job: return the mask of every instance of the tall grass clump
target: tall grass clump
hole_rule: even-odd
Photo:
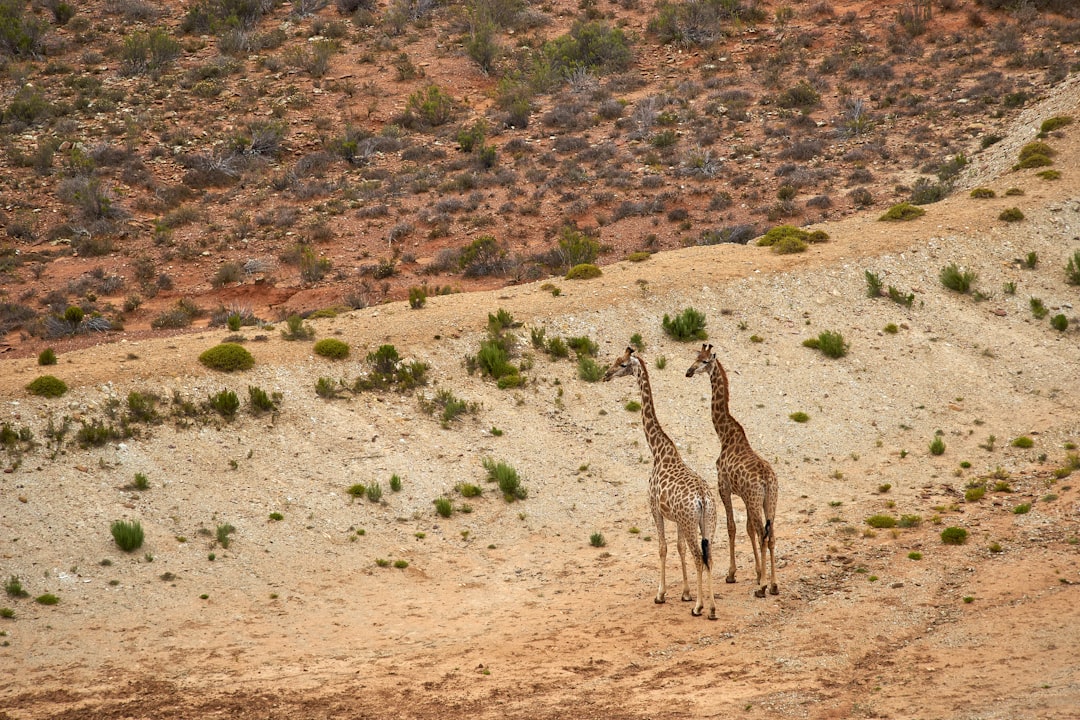
[[[819,350],[828,357],[833,358],[840,358],[847,354],[849,347],[849,343],[845,341],[841,332],[823,331],[815,338],[809,338],[803,341],[804,346]]]
[[[144,532],[139,521],[127,521],[117,520],[112,523],[110,529],[116,545],[122,550],[126,552],[132,552],[142,546],[144,539]]]
[[[524,500],[527,496],[527,490],[523,485],[516,469],[502,461],[497,462],[490,458],[483,458],[483,466],[487,473],[487,481],[496,483],[508,503],[517,500]]]
[[[973,284],[977,277],[975,271],[965,270],[961,270],[954,262],[940,269],[939,278],[942,284],[947,288],[956,292],[963,293],[969,293]]]

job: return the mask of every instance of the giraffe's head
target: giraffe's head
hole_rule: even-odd
[[[716,355],[712,352],[713,345],[704,343],[701,349],[697,354],[693,363],[686,372],[686,377],[692,377],[697,373],[709,374],[711,363],[716,362]]]
[[[603,380],[608,382],[613,378],[635,373],[635,366],[640,366],[640,359],[635,353],[634,349],[628,346],[622,355],[618,357],[605,373]]]

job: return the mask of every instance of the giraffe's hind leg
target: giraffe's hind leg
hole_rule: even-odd
[[[689,602],[693,600],[690,590],[686,559],[687,537],[679,524],[677,534],[677,546],[679,554],[683,581],[681,600],[685,602]],[[700,614],[700,608],[695,614]]]
[[[767,541],[770,564],[770,581],[769,592],[773,595],[778,595],[779,591],[776,579],[776,571],[774,545],[775,524],[770,522],[770,530]]]

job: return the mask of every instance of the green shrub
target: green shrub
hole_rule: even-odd
[[[1014,207],[1002,210],[997,219],[1007,222],[1017,222],[1025,219],[1024,213],[1018,208]]]
[[[1065,315],[1059,313],[1051,318],[1051,326],[1056,330],[1063,332],[1068,328],[1069,322]]]
[[[440,497],[435,500],[434,503],[436,511],[441,517],[448,518],[451,516],[453,509],[451,501],[447,498]]]
[[[469,483],[463,483],[457,488],[463,497],[470,498],[479,497],[482,493],[482,487]]]
[[[286,317],[286,327],[281,329],[281,335],[284,340],[303,340],[310,339],[314,336],[315,332],[313,328],[305,323],[303,319],[300,315],[294,314]]]
[[[915,527],[921,524],[922,520],[921,516],[914,514],[903,514],[898,521],[898,526],[902,528],[908,528]]]
[[[626,403],[624,407],[626,411],[631,412],[635,412],[640,411],[642,406],[637,400],[631,400]]]
[[[144,539],[144,532],[139,521],[127,521],[117,520],[112,523],[110,529],[115,542],[120,549],[126,552],[132,552],[142,546]]]
[[[573,349],[578,357],[595,357],[599,351],[599,347],[597,343],[587,336],[572,337],[567,339],[566,344]]]
[[[396,474],[392,474],[389,483],[392,492],[400,492],[402,488],[402,480],[400,476]]]
[[[51,375],[43,375],[35,379],[28,384],[25,388],[33,395],[42,397],[53,398],[60,397],[66,393],[68,388],[63,381]]]
[[[149,483],[148,478],[145,473],[137,472],[134,476],[133,482],[127,487],[131,489],[142,491],[149,489]]]
[[[883,283],[881,277],[877,274],[869,270],[864,270],[864,276],[867,287],[866,293],[867,297],[874,298],[880,297],[883,293]]]
[[[1040,127],[1039,134],[1041,137],[1053,131],[1070,124],[1073,122],[1073,117],[1065,115],[1067,116],[1055,116],[1043,121]]]
[[[849,345],[844,339],[841,333],[829,331],[823,331],[815,338],[810,338],[803,341],[803,346],[819,350],[828,357],[833,358],[839,358],[845,356],[849,350]]]
[[[569,280],[577,280],[592,279],[602,275],[601,269],[596,265],[587,263],[583,263],[574,266],[568,271],[565,277]]]
[[[5,592],[9,597],[20,598],[28,597],[29,593],[24,589],[21,580],[18,576],[12,575],[5,581]]]
[[[799,423],[803,423],[808,422],[809,416],[807,413],[800,411],[789,414],[789,418],[795,422]]]
[[[895,527],[897,523],[897,519],[890,515],[881,514],[877,514],[866,518],[866,523],[870,526],[877,529],[885,529]]]
[[[569,354],[569,349],[565,341],[560,337],[554,337],[548,339],[544,347],[545,352],[553,359],[567,358]]]
[[[370,502],[377,503],[381,501],[383,493],[381,486],[377,481],[375,483],[367,485],[365,492],[366,497]]]
[[[986,490],[985,486],[979,485],[971,488],[967,488],[965,492],[965,502],[976,502],[984,497]]]
[[[606,546],[606,541],[603,535],[599,532],[595,532],[590,535],[590,545],[597,548]]]
[[[941,539],[944,544],[955,545],[961,545],[965,543],[967,539],[968,533],[965,529],[958,527],[947,527],[940,534]]]
[[[432,84],[411,94],[406,102],[404,121],[407,126],[414,127],[430,127],[442,125],[450,121],[454,115],[455,103],[451,96],[436,85]]]
[[[689,306],[672,319],[667,313],[663,316],[662,327],[668,336],[679,341],[686,342],[697,340],[705,340],[708,336],[705,331],[706,321],[706,315]]]
[[[968,293],[977,277],[976,273],[966,270],[962,271],[954,262],[940,270],[939,277],[942,284],[947,288],[960,293]]]
[[[645,251],[634,251],[627,255],[626,259],[631,262],[642,262],[649,259],[652,255],[652,253]]]
[[[1020,150],[1018,163],[1015,167],[1018,169],[1026,169],[1049,166],[1053,164],[1052,157],[1057,153],[1047,144],[1040,141],[1036,141],[1025,144]]]
[[[809,231],[790,225],[780,225],[772,228],[755,243],[759,246],[770,246],[773,251],[781,254],[801,252],[805,250],[809,243],[822,242],[828,239],[828,234],[821,230]]]
[[[336,360],[348,358],[350,351],[350,346],[346,343],[335,338],[325,338],[315,343],[313,349],[316,355]]]
[[[41,352],[38,357],[38,366],[49,366],[57,364],[57,357],[54,350],[51,348],[47,348]]]
[[[262,388],[255,386],[248,386],[249,402],[249,406],[252,414],[259,415],[263,413],[276,411],[281,397],[280,393],[275,393],[269,396]]]
[[[1013,447],[1026,449],[1033,447],[1034,443],[1031,437],[1025,436],[1019,436],[1012,441],[1011,444]]]
[[[409,304],[412,309],[422,309],[426,303],[427,296],[426,289],[421,286],[414,286],[409,289]]]
[[[346,492],[353,498],[362,497],[366,491],[366,487],[362,484],[353,484],[347,488]]]
[[[226,372],[241,371],[249,369],[254,365],[254,359],[248,350],[239,344],[231,343],[222,343],[203,352],[198,359],[205,366],[210,369]]]
[[[100,419],[96,419],[88,424],[83,422],[80,428],[76,433],[75,438],[80,447],[99,447],[104,445],[111,440],[117,440],[123,437],[122,433],[112,425],[105,425]]]
[[[235,532],[235,527],[228,523],[217,524],[215,531],[215,537],[218,543],[223,549],[227,549],[231,543],[230,535]]]
[[[507,502],[512,502],[516,500],[524,500],[527,496],[527,489],[521,484],[521,480],[516,470],[511,466],[501,461],[496,462],[490,458],[484,458],[482,462],[487,474],[488,481],[497,483],[499,488]]]
[[[1069,259],[1066,266],[1066,275],[1068,284],[1073,285],[1080,285],[1080,250],[1075,250]]]
[[[929,449],[932,455],[938,456],[944,453],[946,446],[941,436],[935,436],[929,445]]]
[[[586,356],[580,356],[578,359],[578,375],[581,380],[588,382],[598,382],[603,376],[605,371],[604,367],[596,362],[593,358]]]
[[[587,264],[595,264],[600,252],[600,243],[586,233],[569,226],[563,226],[560,231],[557,253],[564,267],[572,268],[578,265]]]
[[[878,218],[879,221],[908,221],[916,219],[925,215],[925,210],[922,208],[907,202],[903,202],[894,205]]]
[[[1023,503],[1017,505],[1013,507],[1012,512],[1015,514],[1026,514],[1030,511],[1031,507],[1031,503]]]
[[[240,406],[240,402],[235,392],[226,389],[210,396],[208,402],[210,407],[224,417],[231,420]]]
[[[598,21],[577,21],[572,27],[569,33],[559,36],[544,44],[542,51],[555,77],[567,78],[577,70],[586,70],[595,73],[620,72],[628,68],[633,60],[628,39],[621,29],[609,27]]]
[[[993,189],[984,187],[978,187],[970,190],[970,197],[978,199],[990,199],[996,197],[996,193]]]
[[[51,593],[45,593],[35,598],[36,603],[49,606],[59,604],[59,597]]]
[[[1033,296],[1029,298],[1029,306],[1033,315],[1037,319],[1041,319],[1048,315],[1049,311],[1045,306],[1041,298],[1033,297]]]

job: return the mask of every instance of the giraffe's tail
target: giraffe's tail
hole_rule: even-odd
[[[709,533],[707,529],[707,514],[708,501],[698,503],[697,510],[699,529],[701,536],[701,545],[702,561],[705,567],[711,570],[711,561]]]
[[[711,569],[710,542],[708,538],[702,536],[701,542],[702,556],[704,567]]]
[[[771,534],[772,526],[772,520],[767,518],[764,524],[764,529],[762,537],[762,541],[768,540]]]

